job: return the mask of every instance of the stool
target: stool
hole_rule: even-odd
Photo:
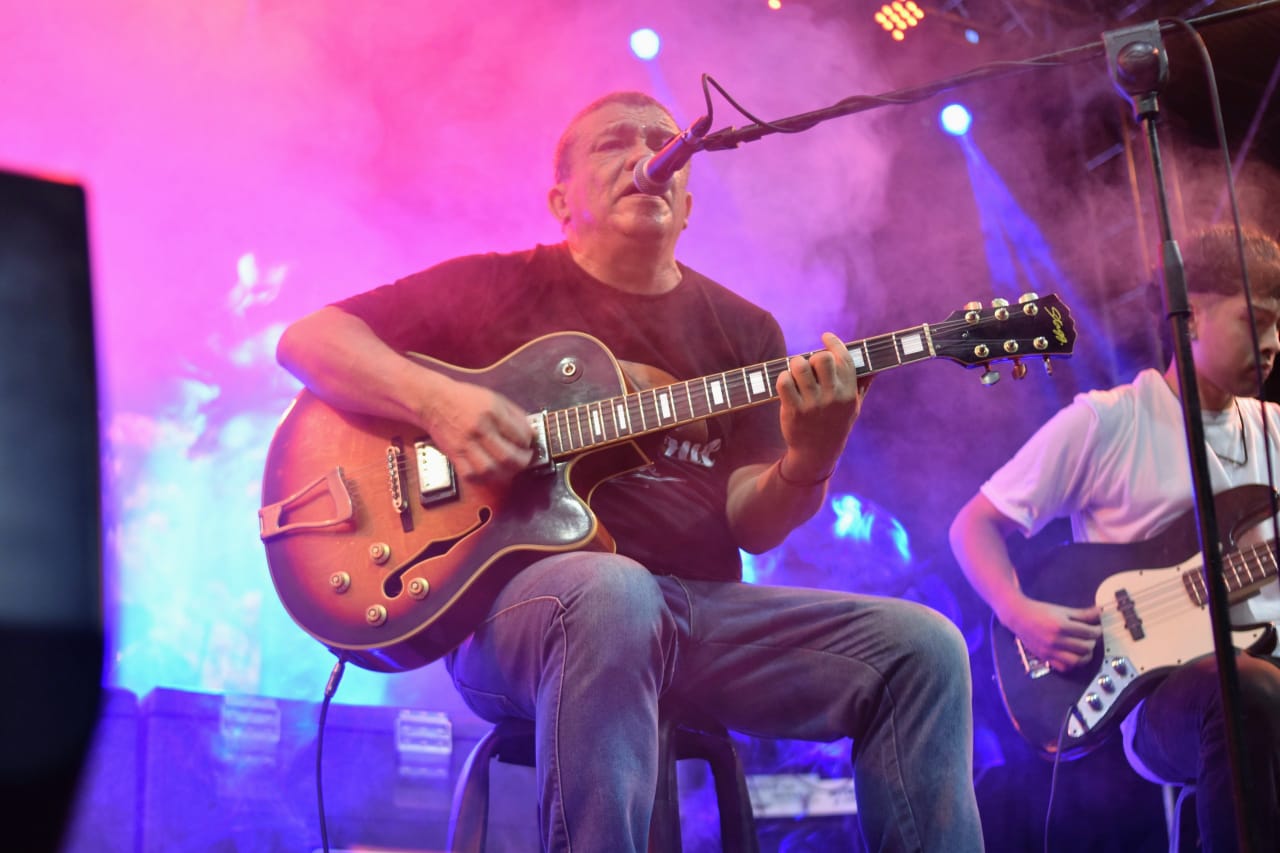
[[[1170,853],[1180,853],[1199,850],[1199,840],[1195,817],[1194,803],[1190,802],[1195,795],[1195,786],[1166,779],[1147,766],[1136,753],[1134,746],[1136,723],[1139,713],[1136,707],[1122,721],[1120,727],[1123,750],[1128,763],[1135,773],[1142,778],[1161,786],[1167,835]]]
[[[746,853],[758,853],[758,845],[744,771],[732,739],[720,724],[682,714],[659,713],[659,772],[648,847],[652,853],[678,853],[682,850],[676,765],[681,759],[700,759],[708,762],[714,780],[723,850]],[[489,768],[491,759],[531,767],[535,764],[535,728],[532,721],[512,718],[501,721],[476,744],[463,767],[455,789],[449,827],[448,849],[454,853],[484,853],[489,803]]]

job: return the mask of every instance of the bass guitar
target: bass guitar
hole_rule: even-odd
[[[1102,636],[1089,663],[1065,672],[1054,670],[1030,653],[1013,633],[992,618],[992,648],[997,683],[1009,717],[1020,734],[1047,757],[1060,751],[1064,759],[1078,758],[1096,749],[1135,705],[1171,668],[1215,651],[1195,513],[1192,508],[1155,538],[1134,545],[1079,543],[1059,546],[1035,565],[1019,566],[1019,578],[1028,597],[1073,608],[1100,607]],[[1262,484],[1237,487],[1215,496],[1223,553],[1223,573],[1231,604],[1245,599],[1278,575],[1275,541],[1239,547],[1238,534],[1270,516],[1271,490]],[[1268,624],[1235,631],[1236,646],[1259,651],[1274,640],[1274,632]]]
[[[459,645],[483,618],[502,586],[528,563],[552,553],[586,549],[613,550],[613,542],[588,505],[593,489],[606,480],[649,463],[635,438],[775,399],[775,381],[789,362],[784,358],[640,391],[629,388],[619,363],[601,342],[585,333],[563,332],[538,338],[485,369],[467,370],[416,354],[408,356],[452,378],[482,385],[524,406],[536,437],[533,463],[504,486],[474,485],[457,478],[449,460],[420,429],[408,424],[338,411],[305,390],[294,399],[276,430],[268,452],[259,514],[260,532],[275,589],[289,614],[302,628],[334,652],[367,669],[399,672],[429,663]],[[938,357],[981,368],[985,384],[998,377],[990,364],[1011,359],[1015,378],[1026,374],[1025,360],[1069,356],[1076,334],[1067,307],[1055,296],[1027,295],[1012,306],[999,299],[987,310],[973,302],[941,322],[847,343],[859,376]]]

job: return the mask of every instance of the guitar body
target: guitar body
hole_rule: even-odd
[[[1203,571],[1194,511],[1182,515],[1160,535],[1144,542],[1124,545],[1083,543],[1060,546],[1028,571],[1019,570],[1020,580],[1029,597],[1070,607],[1108,606],[1113,613],[1103,615],[1103,634],[1089,663],[1068,672],[1050,671],[1028,653],[1012,632],[992,618],[992,646],[996,678],[1009,716],[1021,736],[1047,756],[1058,752],[1062,727],[1062,757],[1075,759],[1092,751],[1110,735],[1114,727],[1170,669],[1214,651],[1211,620],[1207,606],[1198,606],[1187,592],[1184,575]],[[1270,510],[1270,490],[1264,485],[1236,487],[1215,497],[1223,554],[1238,548],[1237,533],[1267,517]],[[1237,646],[1249,647],[1268,634],[1266,627],[1236,632]],[[1131,620],[1122,619],[1116,602],[1128,598],[1134,602]]]
[[[453,479],[451,469],[443,474],[448,487],[423,499],[420,471],[413,462],[415,441],[430,442],[420,429],[407,424],[342,412],[303,390],[286,413],[270,445],[263,485],[262,536],[275,589],[291,617],[318,641],[364,668],[397,672],[427,664],[452,650],[482,621],[501,587],[530,562],[552,553],[581,549],[613,550],[613,542],[587,505],[591,492],[600,482],[649,463],[634,442],[625,442],[522,473],[507,487],[478,486]],[[438,372],[500,392],[533,413],[549,405],[570,406],[624,393],[624,380],[615,359],[597,339],[579,333],[562,333],[537,339],[486,369],[472,371],[413,355]],[[403,451],[388,462],[390,447]]]
[[[505,486],[461,483],[445,455],[414,425],[337,411],[306,390],[296,397],[273,436],[264,472],[260,532],[276,592],[294,621],[332,651],[367,669],[392,672],[423,666],[450,651],[481,623],[501,588],[521,569],[547,554],[586,549],[614,550],[614,543],[588,506],[593,490],[605,480],[650,463],[637,441],[729,412],[775,401],[777,377],[790,368],[786,356],[685,380],[661,377],[666,384],[632,390],[619,363],[600,341],[584,333],[564,332],[537,338],[486,369],[469,370],[410,353],[425,366],[452,379],[489,388],[522,406],[536,435],[534,463]],[[1077,334],[1068,309],[1057,296],[1026,294],[1013,306],[1002,300],[985,310],[972,303],[941,321],[847,343],[858,377],[938,357],[983,369],[983,383],[994,381],[993,362],[1013,361],[1018,378],[1026,373],[1024,358],[1044,362],[1070,355]],[[640,386],[655,378],[643,365],[627,365]]]

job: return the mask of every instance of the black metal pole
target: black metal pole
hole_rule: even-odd
[[[1132,101],[1136,116],[1144,129],[1152,168],[1161,240],[1166,309],[1171,328],[1197,518],[1222,701],[1239,849],[1243,853],[1253,850],[1249,795],[1246,784],[1248,757],[1241,748],[1241,721],[1239,715],[1239,682],[1230,625],[1228,592],[1225,583],[1216,514],[1209,470],[1196,371],[1190,345],[1190,310],[1184,265],[1172,228],[1158,130],[1160,113],[1158,96],[1167,80],[1168,65],[1159,25],[1155,22],[1103,33],[1109,69],[1117,88]]]
[[[708,134],[702,140],[702,150],[725,150],[776,133],[791,133],[804,131],[830,119],[886,106],[910,104],[925,100],[939,93],[982,81],[1000,78],[1036,69],[1056,67],[1085,62],[1104,55],[1105,45],[1101,40],[1017,61],[1002,61],[976,67],[958,75],[918,86],[875,95],[853,95],[827,107],[766,122],[759,121],[739,128],[727,127]],[[1264,0],[1257,3],[1189,19],[1186,24],[1199,29],[1226,21],[1280,7],[1280,0]],[[1160,23],[1160,28],[1174,28],[1174,23]]]
[[[1133,101],[1135,112],[1144,127],[1154,175],[1161,237],[1166,306],[1172,332],[1202,556],[1225,721],[1228,758],[1231,770],[1239,850],[1249,853],[1257,848],[1252,837],[1251,805],[1245,784],[1247,759],[1241,748],[1238,675],[1230,629],[1228,597],[1222,570],[1222,558],[1208,466],[1198,388],[1189,337],[1190,310],[1181,253],[1173,236],[1157,126],[1159,116],[1158,93],[1167,76],[1167,60],[1161,36],[1162,27],[1190,26],[1200,28],[1280,6],[1280,0],[1269,0],[1180,22],[1155,22],[1105,33],[1101,41],[1019,61],[994,63],[925,85],[872,96],[851,96],[829,107],[773,121],[720,130],[703,137],[701,148],[719,151],[775,133],[798,133],[833,118],[884,106],[919,102],[939,93],[976,82],[1041,68],[1073,64],[1106,55],[1115,84]]]

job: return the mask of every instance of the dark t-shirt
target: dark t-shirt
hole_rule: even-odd
[[[579,268],[563,243],[510,254],[488,254],[457,258],[335,305],[365,321],[381,339],[397,350],[417,352],[462,368],[481,369],[493,364],[532,339],[556,332],[581,330],[601,340],[618,359],[655,367],[682,381],[784,357],[784,339],[774,316],[682,264],[680,285],[658,296],[627,293],[603,284]],[[738,466],[775,460],[784,452],[776,404],[765,404],[718,416],[668,432],[644,444],[655,466],[608,480],[594,491],[590,503],[622,553],[635,558],[655,573],[724,580],[741,578],[741,562],[724,515],[727,477]],[[550,400],[537,405],[555,408],[559,403]]]

